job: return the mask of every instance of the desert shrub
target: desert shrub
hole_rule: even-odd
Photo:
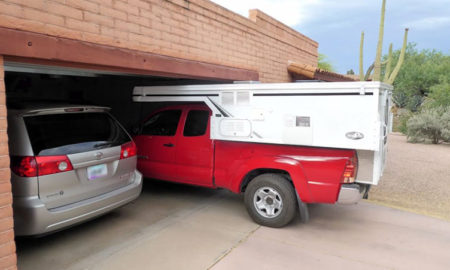
[[[449,135],[450,131],[450,107],[443,108],[442,106],[437,108],[430,108],[424,109],[419,113],[412,116],[407,122],[407,133],[408,141],[413,142],[419,142],[430,141],[435,144],[439,143],[442,140],[447,141],[450,139]]]
[[[398,108],[403,108],[407,106],[408,102],[408,96],[403,92],[398,92],[400,91],[395,92],[394,90],[393,94],[392,99],[396,106],[400,107]]]
[[[409,99],[406,107],[411,111],[414,112],[418,111],[424,100],[424,97],[423,97],[419,95],[413,95],[415,96],[411,96]]]
[[[441,132],[442,134],[442,139],[447,142],[450,142],[450,105],[442,115],[441,117],[442,123],[443,124]]]
[[[411,116],[410,114],[403,114],[398,116],[398,125],[397,127],[398,131],[404,134],[407,134],[407,123]]]
[[[400,132],[406,135],[407,133],[407,122],[412,115],[413,115],[412,112],[407,109],[403,108],[393,107],[392,111],[394,115],[393,122],[393,131],[396,132]]]

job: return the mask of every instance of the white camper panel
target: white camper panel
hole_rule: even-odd
[[[135,87],[133,94],[133,100],[137,102],[169,102],[173,101],[188,102],[205,102],[213,112],[211,120],[211,139],[262,143],[281,144],[353,149],[357,149],[360,163],[357,181],[362,183],[377,184],[382,173],[385,159],[386,143],[386,137],[390,123],[389,111],[391,86],[378,82],[317,83],[252,84],[193,85],[173,86]]]

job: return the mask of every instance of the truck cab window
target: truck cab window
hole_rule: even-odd
[[[167,136],[175,136],[178,124],[181,114],[181,110],[168,110],[164,111],[158,113],[154,115],[144,123],[141,134],[144,135]]]
[[[206,132],[209,116],[209,111],[201,110],[190,110],[187,116],[185,125],[183,135],[187,137],[197,136],[201,136],[205,134]]]

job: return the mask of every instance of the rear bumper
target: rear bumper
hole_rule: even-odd
[[[128,203],[137,198],[140,194],[142,187],[142,174],[136,170],[134,175],[134,179],[128,185],[110,192],[91,198],[68,205],[49,210],[41,201],[38,196],[28,197],[14,197],[13,204],[14,210],[15,234],[20,236],[44,234],[71,226],[104,214]]]
[[[367,187],[366,185],[354,184],[343,184],[340,189],[339,196],[337,202],[337,203],[342,204],[355,204],[362,199],[366,191]]]

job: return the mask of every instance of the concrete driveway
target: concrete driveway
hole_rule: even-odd
[[[245,211],[242,197],[223,190],[217,191],[194,187],[157,182],[147,183],[141,196],[137,201],[101,218],[59,233],[38,239],[19,239],[17,243],[18,263],[19,269],[207,269],[315,269],[319,268],[382,269],[450,269],[450,223],[433,218],[363,202],[353,206],[325,205],[313,205],[310,210],[311,222],[302,225],[298,219],[284,229],[273,229],[261,227],[252,222]]]

